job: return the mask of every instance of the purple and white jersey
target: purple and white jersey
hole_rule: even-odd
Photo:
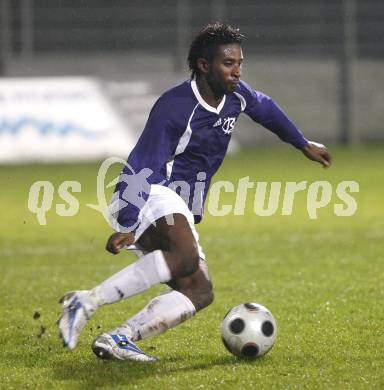
[[[171,187],[183,198],[194,215],[196,224],[202,219],[204,204],[211,180],[223,161],[238,116],[244,112],[256,122],[275,133],[284,141],[300,149],[308,144],[304,136],[270,97],[253,89],[242,80],[233,92],[225,95],[217,108],[211,106],[201,97],[195,80],[191,79],[165,92],[157,101],[151,111],[145,127],[136,145],[130,154],[116,189],[120,199],[127,205],[118,212],[118,223],[128,230],[136,224],[140,210],[148,196],[151,184],[160,184]],[[132,176],[133,172],[141,183],[132,186],[130,181],[121,178]],[[129,198],[139,200],[138,202],[130,202]]]

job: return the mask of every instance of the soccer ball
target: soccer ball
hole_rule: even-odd
[[[274,345],[277,335],[277,324],[273,316],[269,310],[260,304],[254,303],[245,303],[232,308],[225,316],[221,325],[221,335],[223,343],[227,350],[237,356],[252,359],[257,358],[267,353]]]

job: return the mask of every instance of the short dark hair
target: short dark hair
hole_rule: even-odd
[[[236,43],[241,45],[242,42],[245,37],[240,33],[239,29],[234,27],[227,23],[219,22],[215,22],[206,25],[197,35],[191,43],[187,60],[189,68],[191,71],[193,76],[199,73],[197,62],[198,58],[203,58],[209,61],[213,59],[216,49],[219,45]]]

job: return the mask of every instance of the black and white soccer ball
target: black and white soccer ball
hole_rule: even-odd
[[[221,334],[222,340],[227,350],[237,356],[251,359],[255,359],[267,353],[274,345],[277,335],[277,323],[270,311],[262,305],[255,303],[245,303],[232,308],[226,315],[223,320],[221,327]]]

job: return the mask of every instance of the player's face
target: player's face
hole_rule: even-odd
[[[210,65],[209,70],[206,76],[208,82],[213,91],[217,94],[226,94],[234,91],[240,80],[241,74],[241,69],[243,60],[243,56],[240,44],[228,44],[226,45],[220,45],[217,49],[216,53]]]

